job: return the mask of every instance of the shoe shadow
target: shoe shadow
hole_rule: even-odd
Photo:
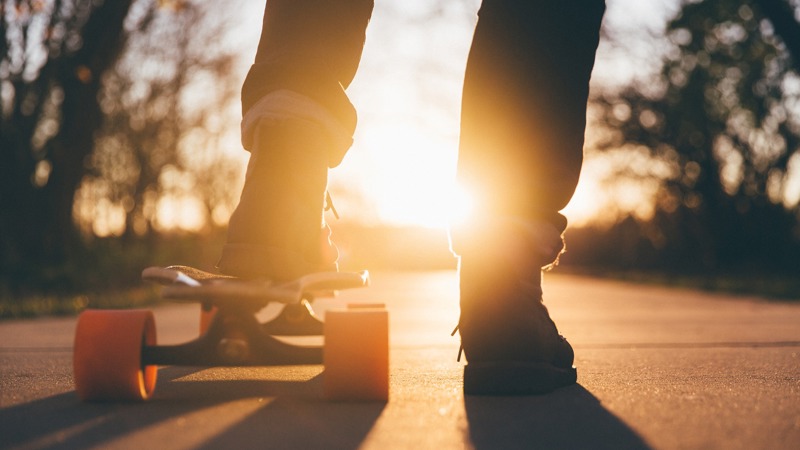
[[[81,403],[74,391],[0,409],[0,448],[84,448],[131,444],[136,446],[151,445],[156,441],[171,447],[164,438],[176,446],[213,449],[220,448],[359,448],[385,407],[385,403],[332,403],[322,400],[321,376],[297,381],[271,380],[181,380],[186,376],[203,369],[167,367],[159,370],[159,386],[151,401],[139,403]],[[170,436],[180,432],[180,422],[197,420],[214,429],[202,438],[181,443],[181,436]],[[226,413],[234,413],[233,418],[220,417]],[[244,414],[237,408],[249,408]]]
[[[529,449],[533,448],[552,449],[574,449],[581,448],[604,449],[651,449],[645,441],[613,414],[604,408],[598,399],[580,385],[574,385],[543,396],[504,397],[464,396],[469,437],[475,449]]]

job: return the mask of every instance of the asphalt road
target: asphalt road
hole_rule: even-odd
[[[391,387],[389,403],[332,403],[321,399],[321,366],[262,368],[161,368],[155,396],[146,403],[81,404],[73,389],[71,375],[71,348],[75,322],[74,318],[49,318],[0,323],[0,448],[289,448],[446,449],[453,448],[595,448],[800,449],[800,304],[769,302],[753,297],[732,297],[679,289],[652,287],[563,275],[546,275],[545,300],[561,331],[574,344],[580,384],[544,396],[515,398],[464,397],[461,391],[462,363],[456,362],[459,342],[449,334],[457,321],[457,280],[454,272],[373,274],[372,288],[343,294],[338,301],[386,302],[391,314]],[[195,336],[197,306],[167,304],[155,310],[160,343],[179,342]]]

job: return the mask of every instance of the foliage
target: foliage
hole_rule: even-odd
[[[85,259],[95,235],[122,235],[130,240],[168,229],[170,224],[157,224],[155,210],[166,207],[161,200],[191,197],[201,218],[223,216],[230,206],[238,175],[236,167],[218,155],[224,123],[237,97],[232,90],[232,57],[220,38],[220,29],[226,25],[225,13],[209,10],[215,3],[200,4],[188,1],[118,0],[112,1],[78,0],[24,1],[1,0],[0,5],[0,255],[0,283],[13,290],[48,281],[48,274]]]
[[[701,270],[747,266],[766,268],[783,267],[800,257],[797,218],[800,195],[800,79],[789,50],[757,1],[708,0],[685,3],[680,14],[667,25],[669,45],[659,77],[598,98],[601,121],[610,130],[599,147],[608,151],[623,148],[649,156],[647,166],[633,165],[622,168],[619,176],[660,182],[654,200],[656,206],[654,216],[638,223],[639,242],[629,246],[628,260],[641,262],[643,258],[656,266],[682,266]],[[787,33],[794,32],[800,25],[794,22]]]
[[[87,307],[102,308],[114,308],[144,306],[159,301],[158,288],[141,282],[140,275],[142,268],[155,265],[184,264],[209,269],[213,267],[225,233],[214,232],[202,234],[184,234],[180,236],[152,236],[148,239],[126,240],[114,237],[94,239],[86,244],[86,251],[61,265],[51,265],[44,270],[19,273],[15,289],[0,285],[0,319],[76,313]]]
[[[223,34],[228,22],[218,15],[191,3],[182,3],[180,10],[157,14],[144,21],[130,37],[124,54],[119,62],[105,78],[99,100],[104,114],[104,125],[98,132],[94,152],[86,162],[88,171],[76,196],[75,216],[86,237],[112,235],[120,235],[130,240],[168,229],[170,224],[160,223],[157,212],[166,200],[176,204],[186,204],[193,200],[196,225],[206,227],[214,224],[215,209],[231,207],[241,167],[221,152],[231,117],[238,115],[238,85],[231,77],[236,56],[220,44],[218,37]]]
[[[5,274],[31,270],[55,260],[62,260],[77,244],[72,222],[72,199],[84,173],[84,159],[91,153],[95,131],[101,126],[103,117],[97,101],[102,75],[112,68],[125,44],[125,19],[133,1],[96,2],[76,1],[3,1],[0,5],[0,76],[2,83],[0,90],[0,148],[0,238],[0,266]]]

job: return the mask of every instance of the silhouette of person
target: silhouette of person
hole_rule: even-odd
[[[541,394],[576,382],[573,349],[557,330],[542,301],[541,269],[556,262],[563,249],[562,235],[568,220],[558,212],[568,204],[577,183],[581,167],[589,83],[605,7],[604,0],[483,0],[465,71],[458,164],[458,180],[476,196],[476,216],[469,223],[451,230],[451,248],[459,257],[461,314],[458,327],[467,364],[464,370],[464,391],[468,394]],[[242,142],[251,154],[241,200],[231,219],[219,269],[236,276],[290,279],[315,271],[335,269],[338,255],[324,220],[328,170],[338,165],[351,145],[357,115],[345,92],[357,71],[373,6],[372,0],[268,0],[258,50],[242,89]]]

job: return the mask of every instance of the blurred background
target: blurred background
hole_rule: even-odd
[[[256,51],[264,0],[114,0],[0,0],[0,317],[71,311],[101,300],[120,305],[152,301],[152,294],[137,287],[141,268],[154,264],[190,264],[211,270],[220,252],[227,220],[237,202],[247,157],[239,141],[239,89]],[[588,110],[586,161],[575,197],[565,212],[571,222],[560,270],[793,298],[800,296],[800,0],[608,0]],[[341,220],[331,220],[344,268],[431,270],[456,268],[446,240],[447,221],[464,214],[469,202],[455,186],[461,82],[480,0],[377,0],[360,70],[348,92],[360,113],[354,146],[341,166],[332,171],[330,189]]]

